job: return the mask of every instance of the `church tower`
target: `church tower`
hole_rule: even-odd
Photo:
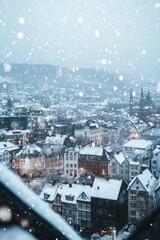
[[[146,105],[149,106],[153,106],[153,102],[149,91],[148,89],[148,92],[146,96]]]
[[[146,98],[145,100],[143,92],[143,88],[141,85],[141,97],[139,103],[140,110],[141,109],[143,109],[146,105]]]

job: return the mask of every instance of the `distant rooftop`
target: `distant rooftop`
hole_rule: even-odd
[[[122,146],[126,147],[130,147],[140,149],[144,149],[154,144],[151,142],[152,141],[141,139],[133,139],[129,141]]]
[[[87,147],[89,146],[81,148],[79,153],[82,155],[91,155],[98,156],[102,156],[103,152],[103,148],[101,147]]]

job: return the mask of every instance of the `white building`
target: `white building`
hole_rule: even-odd
[[[108,173],[111,179],[112,178],[116,178],[114,179],[118,178],[123,179],[127,182],[129,181],[129,161],[127,160],[122,152],[115,154],[110,160],[108,164]]]
[[[148,151],[152,150],[154,145],[153,144],[151,141],[142,139],[133,139],[124,144],[122,148],[123,150],[124,155],[129,157],[133,157],[133,154],[134,156],[136,150],[143,150]]]
[[[18,171],[22,174],[28,174],[33,173],[31,174],[36,174],[40,171],[44,169],[45,169],[45,158],[42,152],[41,148],[40,148],[35,144],[30,144],[32,145],[27,145],[19,152],[18,152],[13,160],[13,166],[12,164],[13,169],[17,170]]]
[[[75,129],[74,134],[74,135],[76,139],[81,138],[85,140],[86,141],[88,141],[88,143],[94,143],[96,145],[101,145],[102,139],[104,135],[104,128],[99,126],[96,124],[92,124],[89,126],[85,126],[84,128],[80,129]]]
[[[65,149],[64,156],[64,174],[68,176],[69,177],[76,177],[78,173],[78,164],[79,148],[77,147],[73,148],[71,148]]]
[[[138,222],[150,215],[155,209],[156,208],[155,195],[155,190],[158,184],[158,182],[148,169],[146,169],[138,175],[133,178],[128,187],[128,221],[131,222]]]
[[[15,145],[10,142],[6,142],[2,141],[1,143],[0,141],[0,162],[1,162],[7,166],[8,167],[12,166],[11,165],[11,156],[14,155],[19,148],[19,147]]]
[[[151,160],[151,171],[156,178],[160,178],[160,145],[157,145],[153,152],[153,156]]]
[[[136,176],[139,174],[141,168],[140,163],[141,162],[131,160],[130,158],[129,161],[129,182]]]

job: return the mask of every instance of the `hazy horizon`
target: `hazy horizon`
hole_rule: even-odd
[[[160,74],[160,49],[159,45],[160,33],[160,3],[154,0],[137,0],[135,3],[128,0],[99,0],[93,0],[92,3],[88,0],[70,0],[66,1],[62,0],[29,0],[23,1],[17,0],[13,1],[9,0],[0,2],[0,33],[1,43],[0,47],[2,63],[19,63],[56,65],[69,68],[69,69],[88,68],[115,72],[119,75],[124,74],[138,77],[142,79],[147,78],[159,78]]]

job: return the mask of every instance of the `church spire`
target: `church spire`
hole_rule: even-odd
[[[142,84],[141,86],[141,99],[145,98],[144,97]]]
[[[133,101],[133,97],[132,88],[130,90],[130,101]]]

